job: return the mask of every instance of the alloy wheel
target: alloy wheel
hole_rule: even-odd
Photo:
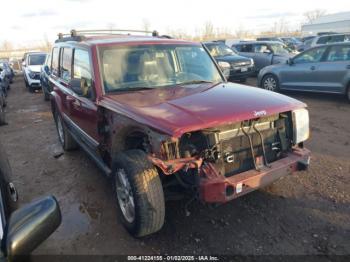
[[[126,173],[124,169],[118,169],[116,173],[115,180],[116,190],[118,202],[123,215],[126,220],[130,223],[132,223],[135,219],[135,205],[134,198],[131,186]]]

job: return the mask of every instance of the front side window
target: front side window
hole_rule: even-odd
[[[73,71],[73,75],[74,79],[80,79],[81,81],[82,96],[87,97],[91,97],[92,83],[93,82],[92,77],[90,60],[88,51],[79,49],[75,49],[74,54]]]
[[[317,48],[312,49],[304,52],[293,59],[294,63],[307,63],[320,62],[324,53],[326,49],[326,48],[324,45],[323,47]]]
[[[201,82],[201,81],[210,82],[221,82],[223,80],[218,70],[208,54],[202,46],[184,45],[145,45],[141,46],[119,46],[101,47],[99,50],[104,87],[106,92],[110,92],[135,88],[153,88]]]
[[[326,37],[320,37],[317,42],[317,44],[325,44],[329,42],[330,38],[329,36],[324,36]]]
[[[257,44],[255,45],[254,46],[254,53],[262,53],[269,52],[268,46],[265,44]]]
[[[45,61],[46,57],[46,54],[31,54],[33,55],[29,55],[28,60],[28,65],[43,65]]]
[[[332,62],[341,61],[350,61],[350,48],[349,44],[348,46],[343,45],[345,46],[335,46],[331,47],[326,59],[326,61]]]
[[[58,76],[59,72],[59,48],[55,47],[56,48],[53,48],[52,54],[51,69],[51,73],[56,76]]]
[[[241,52],[253,52],[253,49],[251,44],[245,44],[240,46]]]
[[[64,81],[68,82],[71,80],[71,76],[72,50],[71,48],[63,48],[61,52],[61,65],[60,69],[61,77]]]

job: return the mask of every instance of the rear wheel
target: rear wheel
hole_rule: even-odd
[[[118,154],[114,162],[113,183],[113,189],[117,206],[118,212],[121,218],[123,224],[130,234],[136,237],[142,237],[156,232],[160,230],[164,223],[165,209],[164,193],[157,169],[152,165],[143,151],[139,150],[131,150]]]
[[[269,75],[264,76],[262,82],[262,87],[266,90],[277,92],[279,91],[279,83],[277,77],[271,74],[267,74]]]
[[[60,143],[65,151],[70,151],[76,149],[78,146],[76,142],[67,129],[67,128],[60,115],[56,112],[55,111],[54,118],[55,116],[56,127]]]

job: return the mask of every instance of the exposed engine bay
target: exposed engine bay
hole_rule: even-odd
[[[293,137],[293,127],[291,113],[287,112],[267,117],[263,117],[253,120],[244,121],[215,128],[211,128],[184,134],[180,139],[178,143],[169,143],[166,150],[168,159],[199,157],[205,162],[211,162],[220,174],[227,177],[252,169],[258,169],[263,165],[267,166],[271,163],[279,159],[283,158],[284,154],[291,150]]]

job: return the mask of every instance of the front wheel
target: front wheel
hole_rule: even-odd
[[[1,100],[0,102],[0,125],[5,125],[6,123],[5,111],[4,104],[1,103]]]
[[[279,91],[279,83],[277,77],[271,74],[267,74],[269,75],[264,76],[262,82],[262,87],[266,90],[277,92]]]
[[[346,94],[349,104],[350,102],[350,83],[347,89],[347,94]]]
[[[136,237],[142,237],[156,232],[160,230],[164,223],[165,209],[165,203],[163,190],[157,169],[152,165],[143,151],[139,150],[131,150],[118,154],[114,162],[113,175],[112,174],[113,184],[113,189],[117,206],[118,212],[121,218],[123,224],[130,234]]]

